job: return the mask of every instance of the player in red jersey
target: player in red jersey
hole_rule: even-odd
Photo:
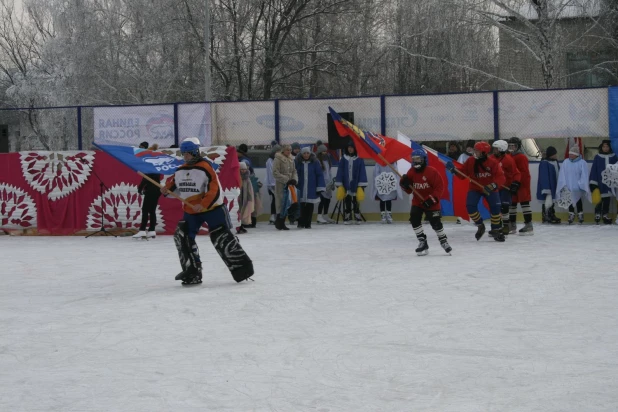
[[[522,140],[516,137],[511,137],[508,141],[508,149],[517,167],[521,174],[521,185],[517,186],[511,186],[512,200],[510,208],[510,234],[516,233],[517,229],[516,219],[517,215],[517,204],[520,203],[524,219],[524,227],[518,231],[523,235],[533,235],[532,212],[530,205],[531,197],[531,191],[530,186],[531,178],[528,159],[522,148]]]
[[[512,195],[511,188],[520,188],[521,175],[512,157],[507,155],[508,147],[508,143],[504,140],[497,140],[492,143],[493,151],[493,155],[501,164],[505,177],[505,185],[499,189],[499,194],[501,202],[501,208],[503,223],[503,234],[508,235],[510,230],[508,224],[510,217],[510,208],[512,200]]]
[[[412,152],[411,158],[413,167],[405,175],[401,177],[400,185],[405,192],[409,194],[413,192],[411,187],[414,188],[415,194],[412,200],[412,204],[409,219],[419,243],[415,251],[419,256],[426,255],[428,251],[427,237],[424,232],[422,222],[423,213],[437,235],[441,245],[445,252],[450,254],[452,249],[447,240],[447,236],[444,232],[441,217],[440,199],[444,188],[444,183],[439,173],[432,167],[428,165],[427,156],[426,152],[421,149],[417,149]]]
[[[476,183],[470,182],[466,203],[467,210],[470,217],[477,226],[477,232],[474,237],[479,240],[485,232],[485,226],[482,218],[478,210],[478,204],[481,197],[484,197],[489,205],[491,217],[491,228],[489,235],[499,242],[505,242],[505,237],[502,230],[501,205],[500,199],[497,189],[505,183],[505,178],[500,163],[494,158],[487,157],[491,150],[491,146],[486,142],[476,142],[474,149],[474,156],[469,158],[461,167],[458,173],[452,161],[446,164],[446,169],[458,177],[464,179],[469,178],[474,179]]]

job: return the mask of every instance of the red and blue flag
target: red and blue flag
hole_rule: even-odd
[[[185,162],[167,154],[151,150],[122,146],[97,144],[96,146],[125,165],[134,170],[146,174],[157,174],[170,175],[175,173],[176,169]]]

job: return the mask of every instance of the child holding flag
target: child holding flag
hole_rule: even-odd
[[[437,235],[441,246],[449,255],[452,249],[449,244],[441,220],[440,201],[444,188],[444,184],[440,175],[435,168],[428,165],[427,154],[423,149],[417,149],[412,152],[412,166],[406,174],[401,177],[399,184],[405,192],[409,194],[413,192],[412,187],[416,193],[412,199],[412,204],[410,214],[410,222],[418,240],[419,244],[415,251],[420,256],[426,255],[428,252],[427,238],[424,232],[422,222],[423,213],[424,214]]]

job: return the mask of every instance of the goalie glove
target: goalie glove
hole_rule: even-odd
[[[422,202],[423,207],[427,209],[431,208],[431,207],[437,203],[437,200],[431,195],[427,197],[425,201]]]
[[[513,181],[510,186],[510,188],[509,190],[511,194],[516,194],[518,191],[521,185],[520,182],[516,181]]]
[[[360,202],[361,202],[365,199],[365,195],[364,191],[362,187],[358,187],[357,189],[356,196],[356,200]]]

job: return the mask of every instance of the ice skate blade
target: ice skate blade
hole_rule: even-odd
[[[421,252],[416,252],[417,254],[417,256],[423,256],[428,255],[428,250],[425,250]]]

